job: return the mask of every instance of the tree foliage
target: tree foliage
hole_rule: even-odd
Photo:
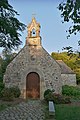
[[[13,59],[15,57],[16,53],[7,53],[4,49],[3,54],[3,58],[1,55],[0,58],[0,82],[4,81],[3,80],[3,77],[5,73],[6,69],[8,65]]]
[[[21,32],[25,29],[25,25],[18,20],[18,19],[14,16],[19,15],[8,2],[8,0],[0,0],[0,47],[2,47],[8,49],[14,49],[14,48],[19,46],[22,42],[19,37],[21,36],[20,32]]]
[[[69,55],[71,60],[71,57],[75,54],[72,54],[76,52],[77,54],[78,52],[77,56],[78,54],[78,58],[80,58],[80,50],[76,49],[75,51],[73,48],[74,47],[68,46],[67,47],[63,47],[62,51],[63,50],[67,50],[66,51],[68,55],[68,57]],[[80,46],[80,45],[79,44],[79,46]]]
[[[52,52],[51,56],[56,60],[62,60],[73,70],[76,74],[77,79],[77,83],[80,83],[80,58],[77,56],[79,56],[78,53],[72,53],[72,57],[71,54],[69,56],[67,52],[58,53]]]
[[[73,55],[73,51],[71,46],[67,46],[69,47],[63,47],[62,51],[63,50],[67,50],[67,52],[68,56],[72,56]]]
[[[80,0],[68,0],[65,2],[63,2],[59,4],[58,8],[61,12],[61,16],[63,19],[63,23],[66,22],[72,21],[72,26],[70,26],[68,31],[69,33],[68,37],[71,37],[69,36],[73,33],[76,35],[79,31],[80,33]]]

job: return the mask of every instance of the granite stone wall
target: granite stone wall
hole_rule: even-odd
[[[62,85],[63,85],[76,86],[76,74],[61,74],[62,81]]]
[[[19,52],[13,60],[7,67],[4,77],[4,82],[6,87],[17,86],[20,88],[21,92],[21,97],[26,98],[26,79],[27,75],[31,72],[35,72],[39,74],[40,78],[40,97],[42,100],[44,92],[44,91],[49,88],[50,89],[54,89],[56,93],[61,93],[62,85],[61,74],[61,70],[58,64],[57,63],[48,53],[42,46],[29,46],[25,45],[23,49]]]

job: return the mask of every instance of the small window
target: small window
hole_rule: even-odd
[[[36,30],[34,28],[32,31],[32,37],[35,37],[36,35]]]

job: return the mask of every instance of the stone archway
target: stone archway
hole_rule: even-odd
[[[39,75],[35,72],[31,72],[27,75],[26,80],[26,97],[28,98],[32,98],[37,99],[35,98],[40,98],[40,79]]]

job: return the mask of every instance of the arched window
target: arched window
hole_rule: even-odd
[[[32,33],[32,37],[35,37],[36,35],[36,31],[33,27]]]

